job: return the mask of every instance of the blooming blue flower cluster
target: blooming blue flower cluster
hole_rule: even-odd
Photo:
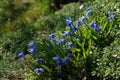
[[[67,64],[71,61],[68,59],[72,59],[73,58],[72,54],[69,54],[68,56],[62,59],[61,57],[57,55],[58,56],[53,57],[54,62],[55,60],[56,66],[58,66]]]
[[[60,39],[62,40],[56,40],[56,45],[61,46],[59,45],[64,45],[66,43],[65,39]]]
[[[56,67],[57,66],[61,65],[61,60],[60,56],[56,55],[58,56],[53,57],[53,59],[56,63]]]
[[[34,42],[32,42],[29,44],[28,45],[30,48],[29,52],[32,54],[36,54],[36,46]],[[22,52],[18,54],[18,58],[21,58],[25,56],[23,52]]]
[[[84,15],[83,17],[82,15],[81,20],[77,20],[77,25],[76,26],[74,25],[73,24],[72,18],[70,18],[66,19],[66,23],[68,30],[69,31],[64,31],[66,32],[62,34],[62,36],[64,39],[57,40],[57,36],[54,34],[50,34],[49,36],[50,42],[52,39],[52,43],[53,41],[57,46],[64,45],[65,45],[67,50],[71,52],[72,52],[73,46],[73,41],[75,41],[74,38],[79,42],[82,43],[82,41],[80,37],[80,35],[79,37],[77,33],[79,29],[83,24],[84,24],[88,22],[87,20],[88,20]],[[68,60],[73,58],[72,54],[69,54],[69,55],[65,57],[62,59],[61,56],[58,55],[52,58],[53,61],[55,61],[56,66],[64,65],[70,62],[70,60]],[[93,29],[99,33],[100,33],[102,27],[98,25],[96,21],[92,22],[91,21],[90,25]],[[86,9],[86,15],[91,16],[92,16],[92,11],[88,6]],[[70,40],[67,40],[68,39]]]
[[[100,33],[100,32],[102,28],[101,26],[97,25],[96,21],[92,22],[90,24],[91,27],[99,33]]]
[[[45,65],[46,66],[48,62],[49,64],[53,63],[53,61],[56,67],[59,66],[65,65],[69,63],[70,63],[71,59],[74,59],[76,55],[73,54],[74,49],[73,49],[75,41],[79,42],[80,44],[82,43],[82,39],[80,34],[79,33],[80,30],[85,28],[83,27],[87,25],[84,25],[89,23],[87,22],[89,22],[87,18],[91,16],[93,15],[91,14],[93,14],[91,9],[89,8],[91,7],[87,7],[86,9],[86,13],[87,17],[86,16],[82,16],[81,19],[82,20],[77,20],[77,25],[73,25],[75,24],[73,23],[72,18],[70,18],[66,19],[66,23],[68,30],[63,33],[62,35],[62,39],[57,39],[57,38],[56,34],[50,34],[49,36],[49,40],[51,44],[48,44],[47,46],[49,50],[49,51],[53,52],[53,54],[47,54],[50,53],[46,50],[45,50],[41,53],[45,53],[44,57],[43,55],[39,55],[36,60],[35,60],[37,64],[41,65]],[[102,26],[98,25],[97,21],[92,21],[89,26],[95,31],[99,34],[100,33],[101,33]],[[36,46],[34,42],[31,42],[31,43],[27,45],[30,47],[29,52],[32,54],[36,55]],[[64,54],[61,56],[59,55],[63,53],[65,52],[64,51],[61,51],[61,52],[60,54],[58,54],[56,53],[55,55],[54,50],[55,48],[53,47],[57,47],[57,51],[58,50],[59,50],[58,48],[60,48],[60,50],[65,50],[66,50],[65,53],[67,52],[67,53],[68,54]],[[36,68],[34,71],[39,74],[43,73],[44,71],[45,73],[45,68]],[[110,22],[114,20],[115,18],[115,14],[111,13],[107,14],[109,15],[109,20]],[[22,52],[18,54],[18,58],[20,58],[24,57],[24,53]],[[50,63],[47,61],[46,57],[50,57],[49,60],[50,58],[52,62]],[[62,47],[64,49],[61,49]]]
[[[68,64],[70,62],[68,58],[64,58],[62,61],[62,65]]]

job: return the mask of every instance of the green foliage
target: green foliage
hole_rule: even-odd
[[[85,9],[88,4],[88,3],[85,3],[82,9],[79,9],[79,5],[76,3],[69,4],[63,7],[63,9],[51,15],[43,17],[39,17],[36,21],[28,26],[22,25],[22,27],[16,32],[15,32],[5,35],[2,36],[0,41],[2,49],[1,54],[2,55],[6,52],[10,51],[13,53],[18,53],[21,51],[25,52],[26,51],[31,52],[30,56],[33,56],[30,58],[25,58],[27,61],[28,71],[25,71],[31,75],[27,78],[29,79],[59,79],[70,79],[75,80],[79,78],[80,79],[86,79],[91,80],[95,79],[100,80],[120,79],[120,73],[119,69],[120,63],[119,65],[120,51],[120,16],[119,12],[120,6],[119,0],[96,0],[92,3],[89,3],[89,5],[92,12],[92,16],[90,16],[86,15],[86,13]],[[57,36],[57,40],[63,39],[62,34],[66,32],[71,31],[71,36],[67,38],[63,38],[67,41],[65,45],[57,45],[56,42],[58,41],[50,41],[48,35],[49,33],[53,33],[54,31]],[[61,64],[58,66],[56,66],[56,63],[53,59],[53,57],[60,56],[61,60],[59,61],[63,61],[66,57],[70,62],[66,64]],[[79,25],[75,21],[79,19],[81,21],[83,16],[85,16],[87,20],[87,22],[82,22],[82,26],[79,26],[79,28],[76,32],[72,28]],[[66,30],[65,18],[72,18],[72,24],[73,26],[68,30]],[[28,48],[28,43],[32,41],[33,41],[33,39],[36,44],[37,48],[33,49],[32,50],[35,50],[35,55],[33,55],[31,50],[30,45]],[[95,29],[90,26],[90,23],[96,21],[97,25],[98,25],[97,28],[101,27],[103,28],[99,31]],[[35,68],[44,68],[44,72],[39,73],[41,74],[36,74],[34,71]],[[113,13],[115,14],[115,18],[110,23],[109,20],[110,20],[109,13]],[[68,50],[68,43],[72,41],[72,50]],[[39,55],[43,57],[39,59],[42,63],[37,64],[36,60],[38,60]],[[73,58],[69,58],[67,57],[70,53],[71,54]],[[9,64],[10,63],[6,61],[6,63],[8,63]],[[76,36],[80,38],[76,38],[76,37]],[[39,0],[35,0],[38,1],[39,3]],[[47,2],[44,3],[47,4]],[[64,74],[64,78],[63,77]]]
[[[80,10],[79,8],[79,4],[77,3],[72,3],[64,6],[62,6],[64,7],[60,10],[56,12],[54,13],[56,14],[52,14],[48,16],[40,17],[33,23],[32,22],[32,26],[34,26],[37,30],[39,35],[37,36],[41,35],[39,36],[43,36],[41,34],[45,35],[53,32],[59,32],[62,31],[63,33],[66,28],[65,25],[66,27],[65,19],[69,17],[70,17],[74,20],[78,19],[80,15],[81,16],[83,14],[81,14],[83,11],[83,9]]]
[[[5,34],[4,35],[0,37],[1,38],[0,43],[2,48],[3,54],[5,52],[9,52],[9,51],[13,54],[19,53],[22,49],[23,50],[27,49],[27,45],[29,41],[33,40],[33,36],[37,33],[35,33],[35,28],[34,28],[31,26],[23,27],[25,26],[21,27],[21,29],[20,29],[16,32],[12,32]]]
[[[0,60],[0,66],[1,64],[0,69],[0,79],[2,78],[11,79],[16,79],[23,78],[23,74],[22,65],[16,61],[15,60],[13,56],[16,56],[10,52],[9,52],[2,54],[1,52],[3,59]],[[2,79],[3,80],[5,79]]]
[[[44,15],[49,15],[47,14],[51,13],[51,11],[49,5],[50,1],[49,0],[40,2],[39,0],[39,2],[35,0],[12,0],[14,1],[8,0],[1,0],[0,3],[0,11],[1,9],[0,14],[0,35],[4,33],[12,31],[16,31],[18,29],[22,26],[24,25],[25,26],[35,21],[39,16]]]
[[[113,79],[120,79],[120,73],[119,75],[120,71],[119,73],[120,65],[119,61],[120,57],[120,38],[118,38],[114,40],[108,48],[108,46],[104,48],[104,50],[99,52],[99,54],[100,54],[102,55],[98,57],[100,58],[97,58],[96,62],[97,66],[93,72],[93,75],[97,75],[100,79],[106,79],[104,80],[108,79],[106,80]],[[94,56],[96,54],[95,52]]]

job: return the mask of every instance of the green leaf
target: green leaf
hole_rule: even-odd
[[[106,37],[110,32],[112,28],[113,23],[111,23],[107,32],[105,36]]]
[[[101,32],[102,31],[103,33],[108,24],[108,22],[104,23],[104,27],[103,25]]]
[[[50,72],[51,74],[52,70],[50,70],[47,66],[43,65],[40,65],[49,72]]]

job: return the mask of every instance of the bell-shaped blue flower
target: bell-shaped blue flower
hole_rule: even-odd
[[[35,61],[39,64],[44,64],[38,59]]]
[[[91,21],[90,25],[95,31],[97,27],[96,21],[92,22]]]
[[[56,61],[56,66],[60,66],[61,65],[61,61]]]
[[[57,61],[61,61],[61,60],[60,56],[55,56],[57,57],[53,57],[53,60],[57,62]]]
[[[40,55],[39,57],[38,55],[38,59],[42,59],[44,57]]]
[[[71,26],[72,24],[72,18],[68,18],[67,20],[66,18],[66,22],[67,26]]]
[[[92,15],[92,11],[91,11],[90,7],[86,7],[86,15],[91,16]]]
[[[36,72],[38,74],[40,74],[44,72],[45,71],[44,68],[37,68],[33,71]]]
[[[76,31],[74,32],[78,31],[79,27],[78,26],[74,26],[72,29],[74,30],[72,31]]]
[[[83,23],[87,22],[87,18],[84,16],[82,16],[82,20],[81,20]]]
[[[36,46],[34,42],[32,42],[29,44],[27,45],[33,49],[36,49]]]
[[[92,15],[92,11],[90,10],[88,11],[86,11],[86,15],[91,16]]]
[[[71,54],[70,54],[66,56],[68,57],[66,58],[70,58],[68,59],[73,58],[75,57]]]
[[[86,11],[89,11],[90,9],[91,8],[87,6],[86,9]]]
[[[114,19],[115,18],[115,14],[114,13],[110,13],[108,14],[110,18],[110,19]]]
[[[65,39],[61,39],[60,41],[63,46],[66,42],[66,40]]]
[[[55,41],[56,39],[56,35],[55,34],[51,34],[50,33],[49,38],[51,41]]]
[[[61,58],[58,56],[54,57],[53,58],[54,62],[55,60],[56,66],[60,66],[61,64]]]
[[[62,35],[63,37],[64,38],[68,37],[72,34],[70,32],[66,32]]]
[[[68,58],[64,58],[62,61],[62,65],[69,63],[69,59]]]
[[[110,23],[111,22],[115,19],[115,14],[114,13],[110,13],[108,14],[109,18],[108,22]]]
[[[101,26],[97,26],[96,32],[97,31],[99,34],[102,28]]]
[[[31,49],[28,51],[32,54],[36,54],[36,49]]]
[[[82,26],[82,22],[79,20],[77,20],[77,24],[78,26]]]
[[[72,42],[69,42],[68,45],[68,49],[71,50],[72,50]]]
[[[23,52],[22,52],[18,54],[18,58],[21,58],[25,56]]]
[[[57,40],[56,43],[56,45],[60,46],[61,45],[61,41],[59,40]]]

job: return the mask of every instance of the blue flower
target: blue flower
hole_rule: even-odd
[[[37,48],[36,47],[36,46],[34,42],[32,42],[29,44],[27,45],[33,49]]]
[[[38,74],[40,74],[44,72],[44,68],[37,68],[33,71],[36,72]]]
[[[96,21],[95,21],[91,23],[90,24],[90,25],[95,31],[97,27]]]
[[[69,63],[69,62],[68,58],[64,58],[62,61],[62,65]]]
[[[38,59],[35,61],[39,64],[44,64]]]
[[[56,45],[60,46],[61,45],[61,41],[59,40],[57,40],[56,43]]]
[[[102,28],[101,26],[97,26],[96,32],[97,31],[99,34]]]
[[[92,14],[92,10],[91,12],[90,7],[86,7],[86,15],[91,16]]]
[[[24,53],[22,52],[18,54],[18,58],[20,58],[24,57]]]
[[[40,55],[39,57],[38,55],[38,59],[42,59],[44,57]]]
[[[64,38],[68,37],[72,34],[70,32],[66,32],[62,35],[63,37]]]
[[[78,26],[74,26],[72,29],[74,30],[72,31],[76,31],[74,32],[78,31],[79,27]]]
[[[54,57],[53,56],[53,60],[56,62],[56,66],[60,66],[61,64],[61,58],[58,56]]]
[[[109,15],[110,19],[112,19],[112,21],[115,17],[115,15],[116,14],[112,13],[107,14]]]
[[[72,50],[72,42],[69,42],[68,45],[68,49],[71,50]]]
[[[91,16],[92,15],[92,11],[90,10],[88,11],[86,11],[86,15]]]
[[[53,56],[53,60],[57,62],[57,61],[61,61],[61,58],[58,56],[54,57]]]
[[[67,58],[73,58],[75,57],[71,54],[67,55]]]
[[[110,13],[108,14],[109,18],[108,22],[110,23],[111,22],[115,19],[115,14],[114,13]]]
[[[86,11],[89,11],[90,9],[91,8],[87,6],[86,9]]]
[[[84,16],[82,16],[82,20],[81,20],[83,23],[87,22],[87,18]]]
[[[56,66],[60,66],[61,65],[61,61],[56,61]]]
[[[56,45],[61,46],[59,45],[63,45],[67,42],[63,39],[59,40],[57,40],[56,43]]]
[[[66,43],[65,39],[61,39],[60,41],[62,42],[60,43],[64,45]]]
[[[56,35],[54,34],[50,34],[49,37],[50,40],[52,41],[56,40]]]
[[[68,26],[72,25],[72,18],[68,18],[67,20],[66,18],[66,23]]]
[[[36,54],[36,49],[31,49],[28,51],[32,54]]]
[[[77,24],[78,26],[82,26],[82,22],[78,20],[77,19]]]

